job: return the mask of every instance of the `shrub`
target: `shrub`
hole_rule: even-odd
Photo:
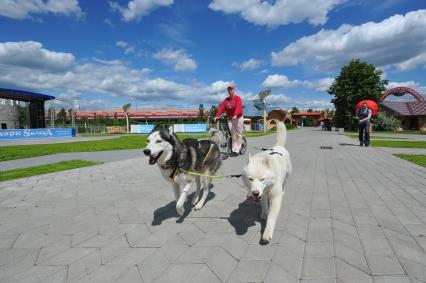
[[[375,119],[374,126],[375,130],[384,131],[394,131],[399,129],[400,125],[400,121],[394,117],[393,116],[389,116],[384,112],[380,111]]]

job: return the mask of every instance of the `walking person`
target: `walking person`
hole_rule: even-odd
[[[364,145],[368,148],[370,141],[370,120],[372,115],[372,111],[371,109],[367,107],[367,103],[363,102],[361,107],[356,113],[357,119],[359,120],[358,123],[359,136],[360,146]]]
[[[231,84],[227,89],[228,93],[228,97],[223,100],[219,107],[216,115],[214,118],[214,123],[224,111],[226,111],[227,117],[227,121],[229,129],[231,134],[232,140],[232,152],[231,156],[238,156],[240,153],[242,142],[244,121],[243,114],[242,106],[242,102],[241,97],[235,94],[235,87]]]

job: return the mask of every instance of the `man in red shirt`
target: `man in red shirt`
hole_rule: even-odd
[[[241,97],[235,94],[235,88],[232,84],[227,88],[229,96],[223,100],[219,107],[217,114],[214,118],[214,123],[225,110],[227,114],[228,126],[230,130],[232,139],[232,150],[233,152],[231,156],[238,156],[240,152],[242,143],[242,135],[244,122],[242,106],[242,102]]]

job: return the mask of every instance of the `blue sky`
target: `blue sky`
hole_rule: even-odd
[[[252,99],[264,88],[273,88],[267,103],[286,109],[295,106],[302,108],[331,108],[330,98],[326,90],[342,67],[352,59],[357,58],[374,64],[384,71],[384,77],[390,81],[390,87],[400,85],[411,87],[426,95],[426,2],[422,0],[385,0],[380,2],[373,0],[268,0],[121,0],[101,1],[79,0],[9,0],[0,4],[0,87],[34,91],[78,101],[81,108],[94,110],[118,108],[129,101],[139,108],[197,108],[201,102],[207,107],[220,102],[226,95],[226,87],[232,82],[244,100]]]

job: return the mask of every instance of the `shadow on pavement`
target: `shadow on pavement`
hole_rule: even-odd
[[[339,143],[340,146],[359,146],[359,144],[349,143]]]
[[[161,207],[155,210],[153,214],[153,219],[151,225],[154,226],[161,225],[164,220],[171,218],[177,218],[176,222],[178,223],[182,223],[186,217],[190,214],[192,210],[191,202],[193,195],[194,197],[195,192],[188,196],[187,200],[184,205],[185,211],[184,215],[182,216],[178,215],[176,211],[176,201],[172,201]],[[204,205],[216,196],[214,192],[209,192],[209,194]]]
[[[256,226],[256,222],[260,223],[261,227],[261,232],[259,236],[263,233],[266,223],[260,219],[261,208],[260,204],[253,203],[252,201],[248,199],[241,203],[240,203],[238,208],[231,212],[231,214],[228,219],[228,221],[234,228],[237,235],[243,235],[247,233],[249,227]]]

